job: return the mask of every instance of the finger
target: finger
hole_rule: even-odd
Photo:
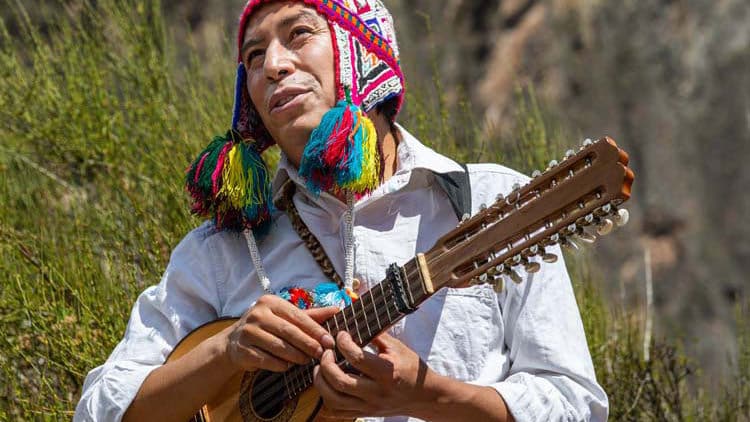
[[[323,352],[323,348],[319,341],[312,337],[297,326],[287,320],[274,315],[270,315],[259,323],[260,328],[289,343],[309,357],[319,359]]]
[[[245,346],[239,345],[237,349],[241,355],[239,362],[240,366],[247,370],[252,370],[263,369],[275,372],[281,372],[286,371],[289,367],[289,363],[274,356],[254,346]]]
[[[386,353],[390,350],[395,350],[398,346],[404,344],[386,332],[383,332],[372,340],[372,345],[376,347],[380,353]]]
[[[346,372],[335,362],[335,355],[333,351],[325,351],[320,362],[320,371],[329,386],[341,393],[360,398],[367,402],[371,402],[382,396],[380,393],[381,390],[378,384],[372,380],[359,375]]]
[[[342,411],[352,411],[365,409],[367,403],[363,400],[337,390],[331,385],[323,374],[323,370],[320,365],[315,367],[313,374],[313,381],[314,385],[321,396],[326,406],[335,413]],[[331,351],[327,351],[324,355],[333,353]]]
[[[328,332],[317,322],[305,312],[288,302],[282,300],[278,306],[274,306],[272,310],[276,315],[288,321],[293,324],[324,347],[333,348],[334,344],[333,339]]]
[[[247,335],[253,339],[249,341],[249,344],[256,347],[278,359],[289,362],[300,364],[304,364],[310,362],[310,356],[300,350],[291,343],[269,332],[257,328]]]
[[[312,308],[303,311],[314,320],[319,323],[323,323],[334,315],[339,312],[340,308],[336,306],[328,306],[330,307]]]
[[[340,311],[340,308],[336,306],[328,306],[330,307],[317,308],[313,308],[303,311],[315,321],[321,324],[321,327],[324,322],[330,319],[337,313]],[[335,347],[335,342],[333,337],[327,332],[320,340],[321,345],[325,348],[332,349]]]
[[[355,343],[349,334],[345,332],[340,332],[337,337],[337,348],[345,359],[354,367],[368,377],[375,379],[390,379],[393,371],[393,367],[392,363],[370,352],[364,350]]]

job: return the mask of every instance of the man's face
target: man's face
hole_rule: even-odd
[[[295,165],[299,165],[299,160],[312,130],[318,126],[323,115],[335,105],[336,98],[334,58],[330,29],[326,20],[316,13],[314,9],[298,2],[273,2],[264,5],[254,12],[248,23],[241,54],[247,73],[247,88],[253,103],[269,133]]]

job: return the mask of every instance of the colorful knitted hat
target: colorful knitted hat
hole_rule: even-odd
[[[323,118],[311,135],[301,159],[299,172],[312,192],[341,191],[363,194],[377,187],[380,181],[381,165],[374,124],[365,114],[390,99],[396,100],[396,113],[403,102],[404,84],[392,17],[380,0],[298,0],[312,7],[327,20],[332,36],[338,103]],[[246,73],[240,54],[237,74],[232,129],[226,137],[217,139],[197,158],[188,170],[187,187],[193,199],[193,211],[201,216],[213,217],[218,229],[252,229],[255,233],[270,221],[271,195],[269,172],[259,154],[275,143],[257,113],[246,87]],[[249,0],[241,16],[238,35],[238,53],[243,43],[247,24],[252,14],[261,6],[275,0]],[[226,169],[235,164],[233,173]],[[227,187],[226,183],[241,184]]]

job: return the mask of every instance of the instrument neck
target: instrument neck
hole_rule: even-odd
[[[416,260],[412,259],[402,267],[393,264],[389,269],[387,278],[364,293],[356,300],[322,324],[334,337],[340,332],[344,331],[348,332],[356,343],[361,346],[368,344],[372,339],[393,325],[406,315],[412,312],[425,300],[431,295],[422,279]]]

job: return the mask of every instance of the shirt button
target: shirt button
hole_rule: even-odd
[[[361,286],[361,282],[358,278],[354,278],[352,281],[352,287],[355,292],[358,292]]]

